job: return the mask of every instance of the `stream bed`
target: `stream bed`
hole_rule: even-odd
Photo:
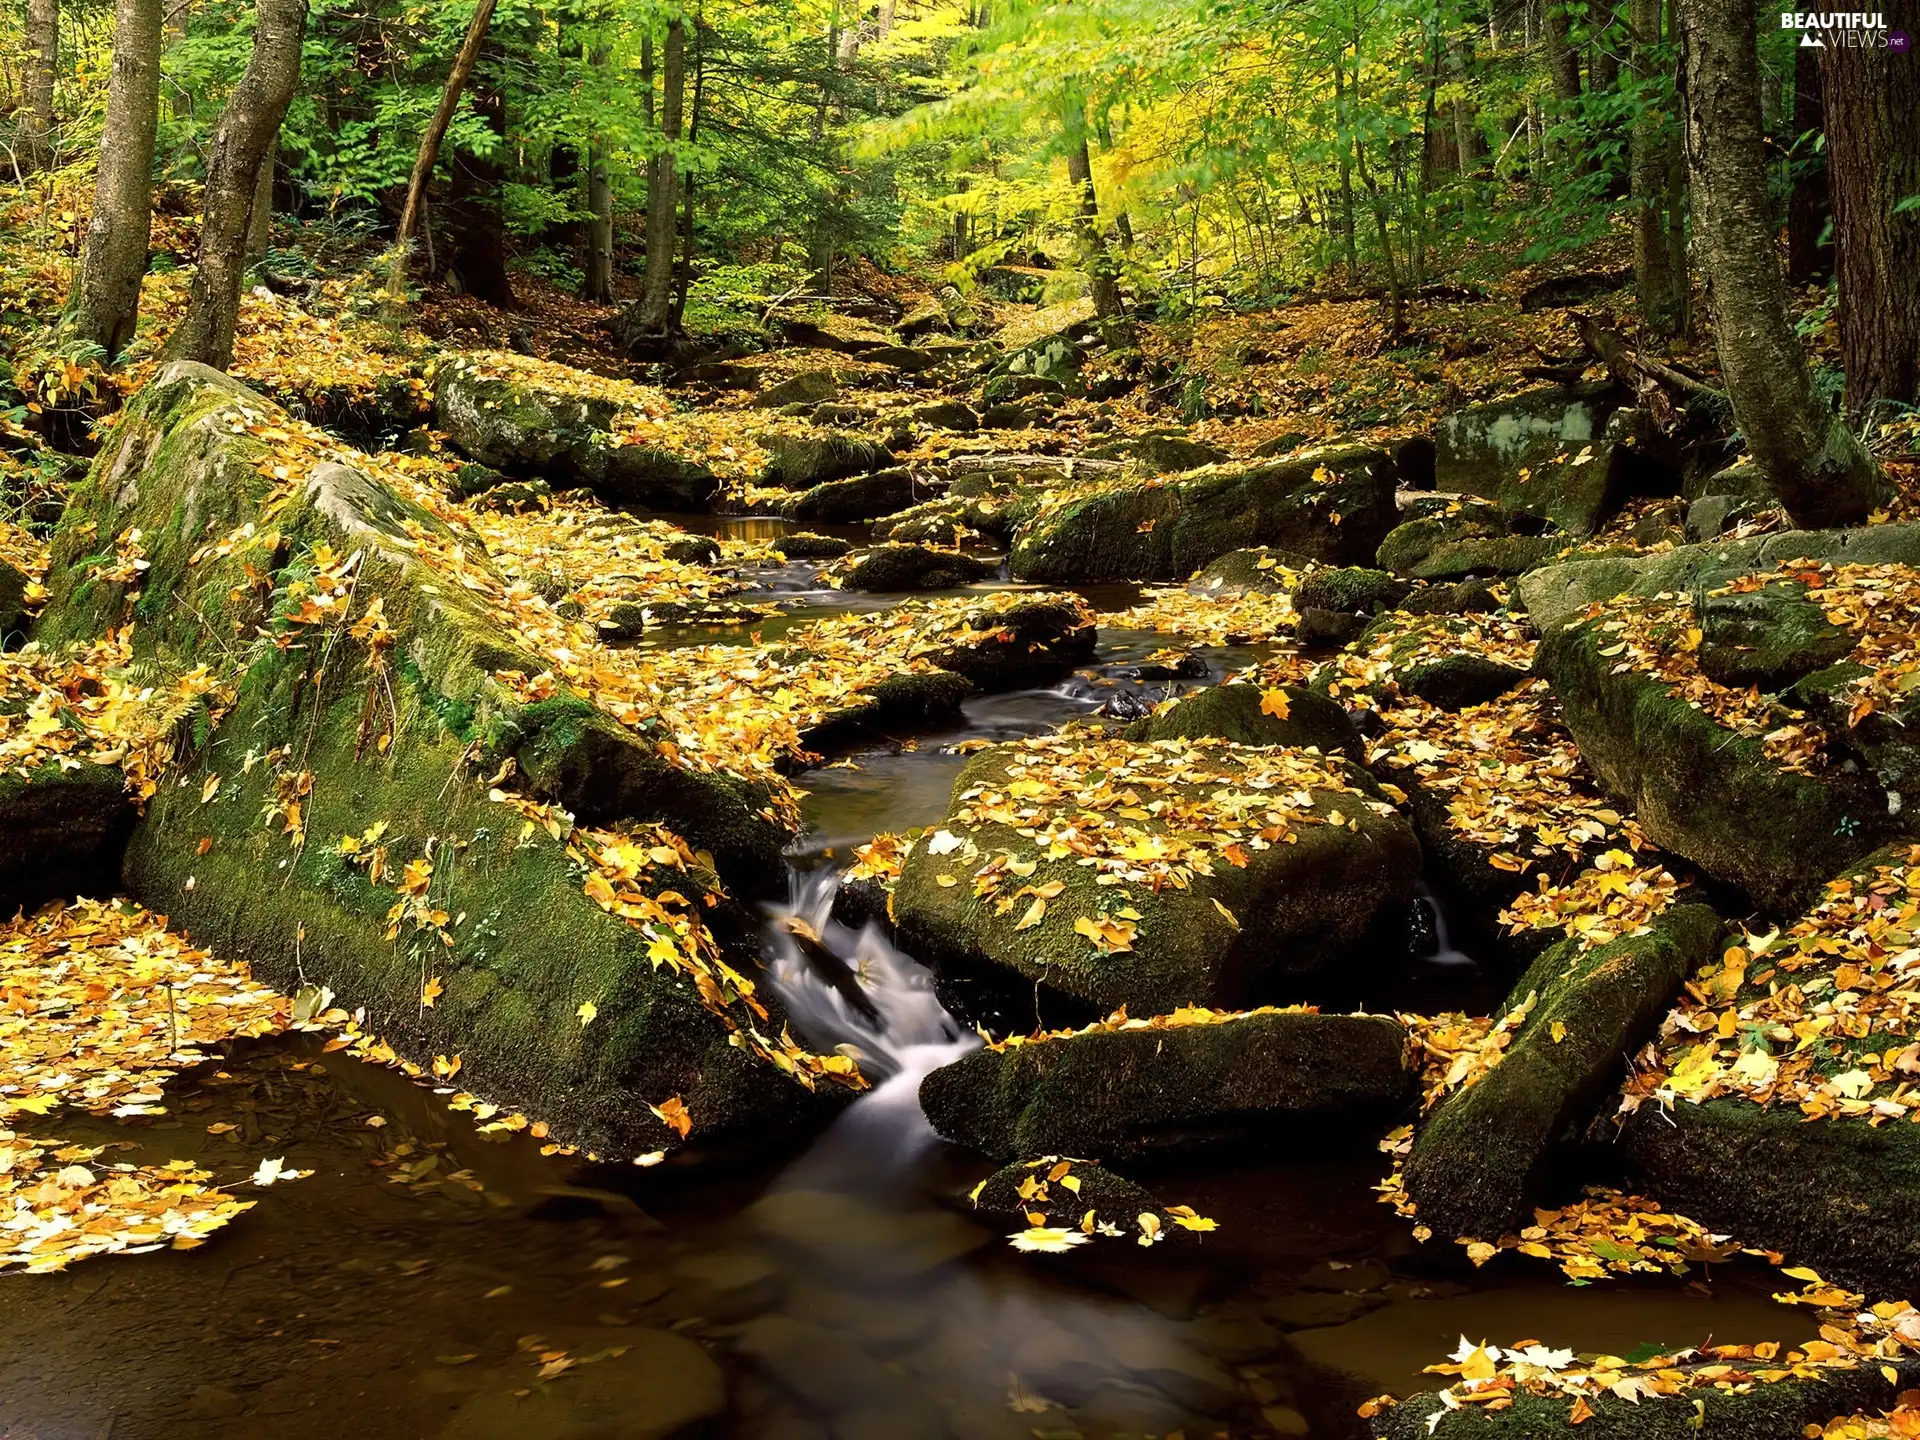
[[[273,1436],[562,1440],[692,1433],[757,1440],[1063,1440],[1083,1436],[1361,1436],[1360,1399],[1428,1388],[1423,1371],[1466,1337],[1617,1353],[1720,1339],[1806,1339],[1811,1322],[1767,1299],[1777,1277],[1759,1264],[1574,1290],[1549,1266],[1508,1256],[1475,1271],[1453,1244],[1419,1245],[1373,1191],[1388,1167],[1366,1136],[1339,1152],[1228,1155],[1139,1177],[1160,1195],[1218,1220],[1217,1232],[1150,1249],[1111,1239],[1066,1255],[1023,1255],[969,1217],[965,1196],[991,1167],[942,1145],[918,1110],[918,1077],[979,1042],[969,1023],[944,1009],[927,973],[877,932],[830,921],[831,876],[852,845],[941,817],[966,744],[1042,733],[1132,692],[1147,701],[1220,678],[1256,656],[1251,649],[1205,651],[1206,677],[1143,681],[1127,672],[1169,637],[1105,628],[1096,663],[1053,685],[968,700],[960,722],[927,734],[862,736],[836,764],[799,776],[809,828],[793,855],[790,898],[768,906],[768,977],[811,1046],[854,1045],[877,1085],[819,1133],[755,1152],[679,1156],[651,1170],[548,1155],[528,1135],[483,1136],[438,1093],[301,1036],[249,1043],[174,1082],[165,1115],[128,1123],[63,1117],[61,1138],[148,1164],[188,1158],[236,1181],[264,1154],[312,1175],[257,1192],[255,1208],[199,1249],[87,1262],[61,1274],[0,1280],[0,1435],[47,1440],[146,1440],[264,1425]],[[1474,967],[1444,949],[1413,980],[1424,1005],[1485,1003]],[[869,599],[788,588],[801,617]],[[798,950],[783,919],[806,918],[837,974]],[[1091,597],[1108,612],[1132,602],[1125,587]]]

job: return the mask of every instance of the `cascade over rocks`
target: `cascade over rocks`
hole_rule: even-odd
[[[435,423],[464,454],[501,471],[587,487],[608,504],[636,504],[658,509],[705,510],[720,485],[715,475],[704,465],[652,443],[622,443],[614,431],[628,411],[623,394],[610,381],[555,365],[508,365],[518,357],[457,356],[443,363],[434,380]]]
[[[522,705],[493,678],[499,669],[542,670],[480,600],[492,579],[480,545],[358,470],[323,459],[276,480],[272,443],[255,433],[291,423],[275,406],[223,375],[191,362],[169,365],[138,395],[72,501],[56,537],[43,635],[48,644],[98,635],[133,614],[136,644],[164,673],[231,645],[239,682],[221,721],[150,800],[125,853],[126,888],[286,992],[321,984],[417,1060],[459,1055],[463,1081],[544,1115],[561,1131],[603,1148],[658,1149],[678,1141],[647,1107],[678,1093],[706,1132],[779,1123],[806,1095],[737,1045],[684,971],[658,963],[660,946],[689,947],[692,935],[660,928],[657,941],[589,898],[566,844],[495,796],[503,783],[588,817],[662,819],[732,874],[774,864],[783,838],[755,786],[682,768],[564,686],[550,699]],[[86,558],[118,543],[141,546],[151,567],[133,584],[101,577]],[[637,883],[699,894],[704,863],[685,848]],[[422,1005],[423,976],[445,977],[437,1005]],[[601,1018],[586,1026],[575,1012],[589,1001]]]
[[[1300,1138],[1307,1133],[1329,1133],[1350,1139],[1372,1127],[1384,1130],[1415,1096],[1415,1079],[1406,1062],[1405,1030],[1390,1017],[1258,1010],[1241,1015],[1173,1015],[1152,1021],[1111,1022],[977,1051],[926,1076],[919,1094],[928,1117],[942,1136],[996,1158],[1052,1154],[1128,1159]]]
[[[1014,578],[1045,583],[1181,579],[1232,550],[1265,545],[1298,559],[1341,565],[1367,564],[1395,520],[1396,471],[1385,450],[1355,448],[1254,465],[1210,466],[1171,478],[1101,480],[1052,492],[1016,537],[1009,564]]]
[[[1390,978],[1403,952],[1405,919],[1419,868],[1419,849],[1410,826],[1358,768],[1336,757],[1197,739],[1139,743],[1074,732],[995,747],[973,757],[956,782],[947,819],[908,850],[893,901],[902,945],[929,960],[998,965],[1099,1007],[1151,1014],[1193,1004],[1233,1004],[1245,997],[1365,990]]]

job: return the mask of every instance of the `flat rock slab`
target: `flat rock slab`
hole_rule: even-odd
[[[1277,1141],[1308,1132],[1370,1137],[1385,1129],[1414,1096],[1415,1082],[1405,1058],[1405,1031],[1387,1017],[1270,1010],[1199,1023],[1132,1022],[975,1052],[926,1076],[920,1091],[923,1108],[942,1136],[996,1158],[1048,1153],[1122,1159]]]
[[[920,837],[907,854],[893,905],[903,944],[937,964],[949,960],[998,965],[1102,1008],[1152,1015],[1192,1004],[1230,1005],[1249,995],[1290,998],[1362,989],[1393,974],[1396,936],[1404,955],[1405,921],[1419,867],[1419,847],[1410,826],[1358,768],[1335,756],[1206,740],[1124,741],[1086,733],[1037,738],[982,751],[962,770],[945,823]]]
[[[469,1398],[439,1432],[439,1440],[662,1440],[690,1432],[726,1409],[726,1388],[720,1367],[699,1343],[665,1330],[623,1328],[608,1334],[603,1344],[581,1353],[599,1355],[589,1363],[575,1365],[561,1381],[526,1388],[524,1364]]]

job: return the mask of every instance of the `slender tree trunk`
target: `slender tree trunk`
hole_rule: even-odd
[[[1617,13],[1613,0],[1595,0],[1590,13],[1594,17],[1589,44],[1588,73],[1589,90],[1596,94],[1610,92],[1617,86],[1620,73],[1620,48],[1622,36]]]
[[[1459,92],[1450,104],[1459,172],[1464,176],[1476,172],[1486,157],[1487,149],[1471,97],[1465,92],[1471,68],[1470,48],[1463,40],[1449,41],[1447,48],[1449,74]]]
[[[197,265],[190,287],[188,313],[165,345],[165,358],[196,360],[223,371],[230,365],[249,227],[259,175],[298,83],[307,0],[258,0],[252,54],[216,129],[209,159]]]
[[[1572,43],[1568,18],[1560,0],[1538,0],[1540,21],[1546,61],[1557,103],[1554,110],[1561,116],[1571,116],[1582,92],[1579,56]],[[1549,122],[1542,121],[1542,154],[1548,157],[1559,156],[1564,141],[1549,140],[1545,133]]]
[[[641,296],[618,321],[624,348],[631,350],[637,341],[663,339],[670,323],[676,234],[678,226],[678,180],[674,148],[681,140],[685,79],[683,19],[676,16],[667,23],[659,110],[661,149],[649,163],[646,216],[646,269]]]
[[[1835,261],[1848,412],[1857,418],[1882,399],[1912,404],[1920,399],[1920,210],[1895,214],[1896,205],[1920,194],[1920,57],[1883,48],[1822,50],[1828,185],[1834,221]]]
[[[1640,97],[1640,110],[1630,132],[1630,190],[1633,202],[1635,276],[1642,321],[1651,332],[1667,337],[1677,333],[1675,280],[1668,252],[1665,211],[1668,159],[1665,129],[1668,119],[1653,103],[1662,0],[1631,0],[1630,23],[1631,29],[1630,72]]]
[[[73,331],[102,348],[110,364],[135,335],[142,278],[147,266],[151,212],[151,175],[157,123],[161,11],[160,0],[117,0],[110,88],[91,217],[73,308]]]
[[[474,109],[495,137],[490,155],[457,149],[450,163],[452,182],[445,211],[451,236],[450,268],[461,289],[493,307],[510,310],[516,305],[506,264],[506,239],[502,200],[505,171],[506,125],[505,98],[498,74],[505,50],[496,32],[484,44],[469,98]]]
[[[680,179],[681,205],[680,251],[675,278],[668,328],[676,332],[680,329],[693,277],[694,251],[694,201],[695,179],[690,170]],[[686,129],[686,138],[690,146],[698,142],[704,102],[705,79],[704,33],[696,12],[694,31],[694,79],[691,109]]]
[[[1806,286],[1831,270],[1832,246],[1820,242],[1829,212],[1827,193],[1827,156],[1816,140],[1823,126],[1820,57],[1825,51],[1809,48],[1796,48],[1793,118],[1792,176],[1789,198],[1787,279],[1791,286]]]
[[[1116,319],[1124,315],[1124,305],[1110,255],[1097,227],[1099,212],[1084,124],[1076,112],[1068,117],[1070,141],[1067,157],[1069,182],[1078,190],[1079,200],[1075,231],[1088,275],[1096,316],[1102,320]]]
[[[26,15],[26,33],[27,55],[24,90],[25,110],[23,137],[26,162],[35,168],[51,165],[54,159],[55,116],[54,101],[58,58],[59,0],[28,0]]]
[[[586,249],[582,298],[591,302],[605,304],[612,302],[613,198],[605,142],[597,134],[590,142],[588,154],[588,209],[590,213],[586,228]],[[597,74],[603,72],[608,64],[608,52],[603,46],[593,51],[592,64]]]
[[[1844,421],[1827,411],[1813,388],[1807,361],[1788,315],[1784,280],[1774,249],[1752,0],[1679,0],[1684,26],[1687,126],[1695,241],[1700,247],[1721,368],[1738,425],[1758,466],[1799,526],[1828,526],[1860,522],[1888,496],[1889,489]]]
[[[249,215],[243,268],[251,268],[265,260],[271,241],[274,187],[278,150],[277,132],[270,142],[260,165]]]
[[[1341,220],[1348,285],[1356,283],[1358,269],[1354,196],[1352,184],[1352,148],[1344,69],[1343,53],[1335,55],[1334,76],[1336,84],[1336,115],[1341,134],[1339,141],[1339,190],[1341,201]]]
[[[420,214],[422,201],[436,163],[439,150],[486,37],[497,0],[479,0],[442,92],[440,101],[422,138],[410,179],[396,241],[397,252],[388,288],[393,300],[404,300],[407,247]]]

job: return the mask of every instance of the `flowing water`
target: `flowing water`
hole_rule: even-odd
[[[1724,1339],[1805,1339],[1806,1321],[1766,1300],[1770,1271],[1734,1264],[1701,1275],[1572,1290],[1540,1263],[1504,1258],[1476,1272],[1452,1245],[1418,1246],[1372,1191],[1386,1167],[1365,1136],[1338,1152],[1226,1155],[1140,1177],[1168,1202],[1190,1204],[1221,1226],[1181,1248],[1104,1240],[1068,1255],[1021,1255],[971,1217],[965,1197],[989,1167],[940,1143],[916,1101],[920,1077],[978,1044],[970,1014],[950,1014],[927,971],[873,927],[850,928],[831,915],[836,863],[852,843],[938,818],[963,757],[955,745],[1042,732],[1130,695],[1147,702],[1189,682],[1144,681],[1128,671],[1167,638],[1104,629],[1098,662],[1055,685],[968,701],[959,723],[928,734],[866,737],[841,768],[803,775],[810,831],[797,847],[789,897],[770,908],[763,940],[768,980],[813,1048],[849,1047],[878,1083],[810,1140],[770,1141],[750,1156],[686,1154],[650,1171],[544,1156],[526,1135],[485,1138],[439,1094],[322,1048],[310,1035],[245,1045],[175,1083],[167,1115],[126,1124],[78,1119],[62,1135],[144,1163],[189,1158],[234,1181],[266,1154],[315,1173],[259,1193],[256,1207],[201,1249],[89,1261],[59,1275],[0,1279],[0,1436],[57,1440],[158,1440],[265,1425],[274,1436],[553,1440],[666,1435],[703,1416],[701,1434],[757,1440],[1063,1440],[1123,1435],[1360,1436],[1354,1403],[1385,1390],[1412,1392],[1460,1335],[1611,1351]],[[1460,1003],[1479,982],[1431,908],[1422,1004]],[[1210,651],[1209,679],[1246,662],[1252,652]],[[812,592],[813,605],[845,607],[851,597]],[[1095,602],[1115,610],[1131,595],[1109,590]]]

